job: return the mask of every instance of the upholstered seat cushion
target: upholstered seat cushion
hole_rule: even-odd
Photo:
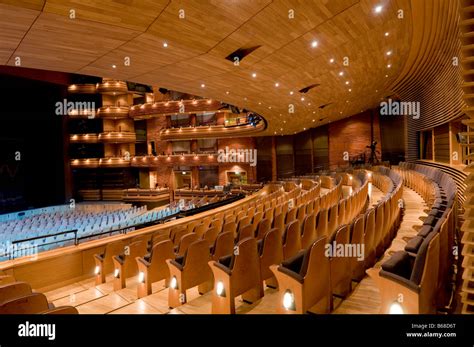
[[[411,239],[410,239],[405,247],[405,251],[412,253],[417,253],[419,248],[424,240],[423,237],[419,236],[416,236]]]
[[[410,256],[407,252],[403,251],[398,251],[392,255],[389,259],[382,264],[382,270],[395,274],[404,278],[409,279],[411,274],[411,260]]]
[[[423,238],[424,238],[434,229],[431,226],[427,225],[423,225],[421,229],[419,231],[417,235]]]

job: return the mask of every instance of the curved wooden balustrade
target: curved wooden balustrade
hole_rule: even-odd
[[[115,95],[122,94],[126,94],[128,91],[127,83],[124,81],[110,80],[106,80],[99,84],[97,88],[97,91],[102,94],[110,94]]]
[[[115,119],[128,118],[129,112],[129,107],[123,106],[106,106],[99,108],[97,112],[97,116],[104,119]]]
[[[174,101],[174,100],[151,103],[147,103],[130,107],[130,116],[134,118],[149,118],[152,116],[178,114],[184,114],[208,112],[231,112],[229,108],[223,107],[222,103],[218,101],[210,99],[201,99],[197,100],[188,100]]]
[[[71,159],[70,164],[72,168],[98,168],[99,166],[99,158],[89,158],[87,159]]]
[[[130,160],[125,159],[121,157],[113,157],[109,158],[99,158],[77,159],[72,159],[70,163],[72,168],[89,168],[91,169],[101,167],[113,167],[117,168],[128,167],[130,166]]]
[[[249,124],[227,127],[222,125],[208,126],[203,126],[184,128],[173,128],[160,131],[160,140],[186,140],[199,139],[214,138],[237,137],[252,136],[265,130],[266,125],[263,121],[255,126]]]
[[[68,87],[68,93],[73,94],[93,94],[97,93],[97,85],[95,84],[73,84],[69,86]]]
[[[474,189],[474,158],[471,145],[468,145],[468,165],[464,171],[467,176],[465,180],[466,186],[465,192],[467,196],[464,202],[464,207],[465,211],[464,218],[465,220],[461,229],[463,231],[462,244],[462,255],[464,258],[462,263],[463,271],[463,283],[461,291],[461,295],[463,306],[462,313],[474,314],[474,301],[472,297],[474,294],[474,234],[473,222],[474,218],[472,211],[474,207],[472,196]],[[462,111],[470,118],[462,121],[467,127],[467,133],[468,143],[470,143],[474,135],[474,98],[473,90],[474,80],[474,52],[472,49],[474,42],[474,7],[472,1],[463,0],[459,2],[461,19],[460,26],[461,35],[462,69],[462,73],[464,81],[462,85],[464,103]]]
[[[92,119],[96,117],[96,110],[82,109],[74,109],[68,112],[68,117],[71,118],[75,119],[78,118],[87,118]]]
[[[146,156],[141,156],[133,157],[131,163],[131,167],[151,167],[164,166],[185,165],[189,166],[202,165],[218,165],[218,157],[217,153],[215,154],[194,154],[172,155]]]
[[[99,139],[98,140],[98,135],[94,133],[90,133],[92,134],[71,134],[70,137],[70,142],[73,143],[98,143]]]
[[[98,139],[100,142],[107,143],[134,143],[136,140],[136,133],[132,132],[103,132],[105,133],[101,133],[98,135]]]
[[[148,227],[124,235],[122,234],[83,243],[76,246],[70,246],[42,252],[32,261],[31,257],[24,257],[0,263],[0,270],[12,275],[19,281],[27,281],[35,289],[47,290],[60,287],[66,283],[71,283],[79,279],[93,278],[95,265],[93,254],[98,254],[103,252],[106,245],[112,242],[117,241],[129,242],[132,238],[141,236],[150,235],[162,231],[168,231],[170,227],[181,225],[186,225],[195,221],[200,222],[203,218],[215,216],[216,210],[210,210],[192,216],[171,221],[165,224],[161,224]],[[276,189],[274,185],[267,185],[258,192],[228,205],[220,206],[219,212],[224,213],[255,201],[260,198],[264,197]],[[49,270],[45,274],[45,269]]]

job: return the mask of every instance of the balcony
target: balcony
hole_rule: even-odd
[[[97,88],[96,84],[73,84],[69,86],[68,87],[68,93],[73,94],[96,94],[97,92]]]
[[[98,84],[97,91],[102,94],[115,95],[123,94],[127,94],[128,90],[127,83],[124,81],[111,80],[107,80],[102,83]]]
[[[102,142],[103,143],[132,143],[136,142],[136,133],[132,132],[105,132],[98,135],[98,141]]]
[[[94,133],[90,133],[92,134],[71,134],[70,137],[70,143],[98,143],[98,135]]]
[[[151,156],[141,156],[133,157],[131,161],[131,167],[150,167],[167,166],[169,167],[181,165],[186,166],[198,166],[202,165],[213,166],[219,165],[218,160],[217,162],[218,157],[217,153],[208,153],[204,154],[183,154]]]
[[[98,158],[76,159],[71,159],[70,164],[72,168],[88,168],[92,169],[102,167],[111,168],[115,168],[130,167],[130,160],[125,159],[122,157],[110,157],[108,158]]]
[[[75,119],[86,118],[92,119],[96,117],[97,114],[96,113],[95,109],[73,109],[68,112],[68,117],[71,118]]]
[[[154,116],[178,114],[194,114],[204,112],[232,112],[218,101],[210,99],[200,99],[198,100],[165,101],[132,106],[130,109],[130,116],[136,119],[143,119],[150,118]]]
[[[74,168],[98,168],[99,166],[99,159],[97,158],[89,158],[87,159],[72,159],[70,162],[71,167]]]
[[[119,119],[128,118],[129,114],[129,107],[121,106],[105,106],[100,108],[97,112],[97,116],[102,118],[105,119]]]
[[[182,128],[172,128],[160,131],[160,140],[189,140],[200,139],[215,138],[238,137],[252,136],[266,129],[266,123],[263,121],[254,126],[249,124],[244,124],[232,126],[217,125]]]

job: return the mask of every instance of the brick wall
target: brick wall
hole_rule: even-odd
[[[329,124],[328,130],[329,136],[329,162],[330,168],[347,165],[347,161],[344,161],[344,152],[347,152],[351,158],[366,152],[367,160],[370,156],[370,150],[365,147],[371,143],[371,110],[363,113]],[[381,146],[380,127],[378,114],[374,114],[374,138],[378,143],[376,149],[379,153],[377,154],[380,160]]]

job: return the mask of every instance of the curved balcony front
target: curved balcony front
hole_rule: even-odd
[[[263,121],[254,126],[249,124],[230,126],[218,125],[202,126],[182,128],[175,128],[165,129],[160,132],[160,140],[192,140],[197,139],[218,138],[241,137],[253,136],[266,129],[266,123]]]
[[[207,112],[231,112],[230,109],[220,102],[212,99],[200,99],[198,100],[163,101],[160,102],[150,103],[132,106],[130,109],[130,117],[138,119],[150,118],[154,116],[178,114],[193,114]]]
[[[90,158],[86,159],[71,159],[70,163],[71,167],[76,168],[98,168],[99,166],[99,158]]]
[[[95,109],[89,108],[90,109],[85,108],[83,109],[73,109],[68,112],[68,117],[71,118],[85,118],[92,119],[96,117],[97,113]]]
[[[110,157],[108,158],[98,158],[76,159],[71,159],[70,164],[72,168],[85,168],[89,169],[104,168],[122,168],[130,166],[130,161],[122,157]]]
[[[128,90],[127,83],[124,81],[110,80],[106,80],[99,84],[98,83],[97,91],[102,94],[115,95],[123,94],[127,94]]]
[[[151,167],[166,166],[170,167],[175,166],[199,166],[203,165],[210,166],[214,166],[219,165],[218,160],[218,153],[207,153],[205,154],[189,154],[169,155],[147,156],[137,156],[132,158],[131,163],[131,167]]]
[[[68,93],[73,94],[96,94],[97,92],[97,85],[95,84],[73,84],[69,86],[68,87]]]
[[[106,106],[99,108],[97,112],[97,116],[104,119],[119,119],[128,118],[129,114],[129,107],[123,106]]]
[[[92,133],[90,134],[71,134],[70,137],[70,143],[97,143],[98,141],[98,134]]]
[[[105,133],[100,133],[98,136],[98,141],[104,143],[132,143],[136,142],[136,133],[132,132],[103,132]]]

